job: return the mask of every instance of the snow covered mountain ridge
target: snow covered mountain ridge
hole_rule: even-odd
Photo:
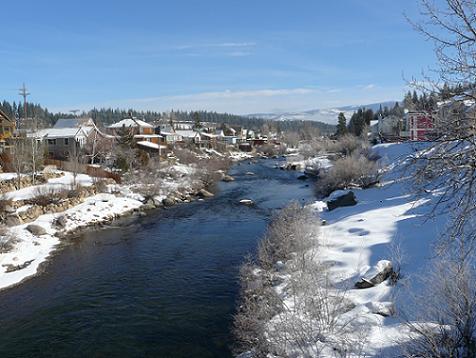
[[[348,120],[349,120],[353,113],[360,108],[372,109],[373,111],[377,111],[382,105],[382,108],[386,107],[392,108],[397,101],[387,101],[364,105],[354,105],[332,108],[292,112],[274,113],[261,113],[249,114],[248,117],[262,118],[262,119],[278,121],[299,120],[317,121],[333,125],[337,123],[338,113],[343,112]]]

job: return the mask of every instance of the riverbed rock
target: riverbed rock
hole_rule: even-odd
[[[67,219],[65,215],[60,215],[55,221],[55,225],[61,228],[62,228],[66,227],[67,223]]]
[[[249,199],[243,199],[239,201],[240,204],[248,206],[251,206],[255,204],[253,200]]]
[[[156,207],[155,203],[153,199],[148,199],[145,204],[144,204],[142,208],[144,209],[142,210],[151,210],[156,208]]]
[[[18,265],[8,264],[1,265],[4,267],[6,267],[5,273],[8,273],[20,270],[29,266],[34,260],[30,260]]]
[[[5,213],[10,214],[15,213],[16,211],[16,210],[13,206],[9,205],[5,205],[4,210]]]
[[[170,207],[175,205],[176,204],[174,199],[173,199],[169,197],[166,198],[162,200],[162,205],[163,203],[164,207]]]
[[[251,176],[255,175],[255,173],[250,171],[248,172],[247,172],[244,174]]]
[[[300,176],[296,178],[299,180],[300,180],[304,181],[308,179],[308,176],[306,175],[300,175]]]
[[[22,222],[21,218],[17,215],[16,214],[14,215],[7,216],[4,222],[4,223],[7,227],[16,226],[22,224]]]
[[[367,275],[372,278],[367,278],[363,277],[360,281],[355,284],[355,287],[359,289],[364,289],[368,288],[373,287],[387,280],[393,273],[393,267],[391,262],[387,260],[380,260],[377,264]]]
[[[222,180],[222,181],[227,182],[231,182],[235,180],[232,176],[228,175],[225,175]]]
[[[42,227],[38,225],[32,224],[31,224],[26,227],[26,228],[29,232],[36,236],[39,236],[47,234],[46,230]]]
[[[355,195],[352,191],[349,191],[349,192],[327,202],[327,206],[329,211],[331,211],[339,207],[342,207],[353,206],[357,204],[357,201]]]
[[[366,304],[367,308],[374,314],[376,314],[380,315],[384,317],[387,317],[395,315],[396,311],[396,310],[395,306],[393,302],[370,302]]]
[[[214,194],[204,189],[200,189],[198,193],[198,195],[204,198],[209,198],[214,196]]]

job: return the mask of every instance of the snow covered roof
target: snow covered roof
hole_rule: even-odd
[[[175,132],[173,132],[161,131],[161,134],[166,136],[168,135],[172,135],[179,136],[179,134]]]
[[[146,141],[141,141],[137,142],[137,146],[138,145],[146,147],[153,149],[159,150],[160,149],[166,149],[167,147],[168,146],[161,145],[154,143]]]
[[[90,118],[59,118],[53,127],[54,128],[77,128],[83,126],[93,126],[94,124],[93,120]]]
[[[108,128],[119,128],[126,127],[130,128],[131,127],[138,127],[153,128],[153,126],[152,125],[141,120],[137,119],[126,118],[109,126]]]
[[[163,136],[158,134],[137,134],[139,135],[134,135],[134,138],[163,138]]]
[[[200,134],[206,137],[212,138],[216,138],[217,136],[217,135],[204,132],[203,132]]]
[[[176,130],[176,134],[183,136],[181,137],[191,138],[200,137],[200,133],[192,130]]]
[[[51,128],[43,129],[33,133],[28,134],[29,137],[40,138],[52,138],[50,139],[59,138],[71,138],[88,136],[90,132],[95,128],[91,127],[82,127],[80,128]]]

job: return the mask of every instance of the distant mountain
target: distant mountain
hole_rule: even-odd
[[[299,112],[271,113],[257,113],[248,115],[248,117],[262,118],[262,119],[278,121],[287,121],[302,120],[317,121],[329,124],[335,125],[337,122],[338,113],[343,112],[349,120],[353,113],[360,108],[372,109],[373,111],[377,111],[382,105],[382,108],[386,106],[390,108],[394,106],[396,101],[387,101],[384,102],[362,105],[345,106],[341,107],[324,109],[318,109]]]

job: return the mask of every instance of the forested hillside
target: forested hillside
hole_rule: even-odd
[[[105,126],[128,117],[132,114],[133,116],[149,122],[159,119],[166,120],[191,121],[212,122],[230,125],[236,125],[257,130],[261,130],[265,125],[269,130],[278,131],[298,131],[304,128],[310,128],[319,130],[322,135],[333,133],[335,130],[335,126],[319,122],[309,121],[287,121],[273,122],[258,118],[251,118],[232,114],[203,111],[190,112],[184,111],[161,112],[149,111],[138,111],[131,109],[127,110],[107,108],[97,109],[95,108],[87,112],[80,113],[79,115],[93,118],[97,123]],[[46,108],[38,104],[29,103],[27,106],[28,117],[35,116],[44,127],[52,126],[60,118],[75,117],[70,113],[52,113]],[[5,112],[13,118],[24,118],[24,112],[23,105],[15,102],[11,103],[7,101],[3,101],[0,106]]]

